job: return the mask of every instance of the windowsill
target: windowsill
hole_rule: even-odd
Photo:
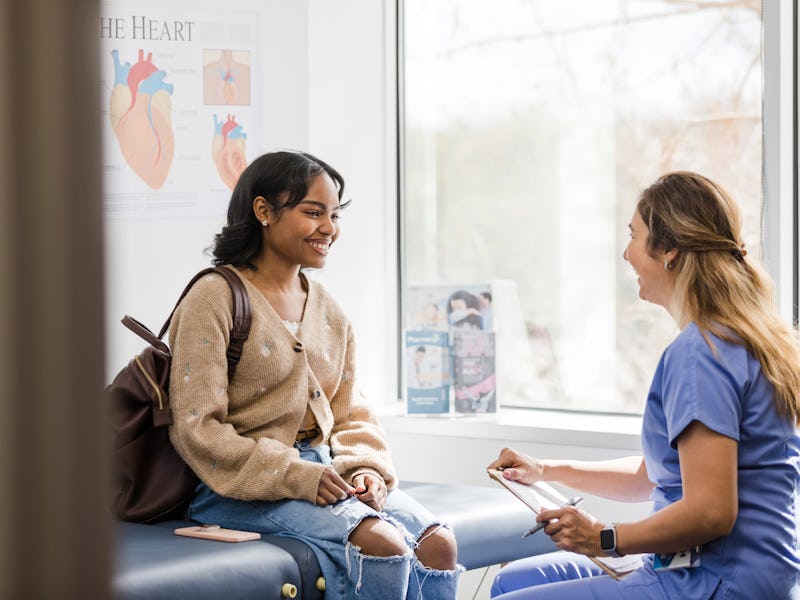
[[[635,416],[576,413],[514,408],[501,408],[497,414],[485,415],[417,415],[409,416],[404,413],[402,402],[378,407],[378,413],[384,428],[387,432],[503,441],[508,442],[525,442],[629,450],[640,452],[641,417]]]

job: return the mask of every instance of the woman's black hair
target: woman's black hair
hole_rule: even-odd
[[[257,269],[252,260],[261,252],[262,242],[261,225],[253,212],[253,200],[259,196],[264,197],[274,213],[279,214],[284,208],[296,206],[307,195],[310,184],[320,174],[326,173],[337,186],[339,200],[343,195],[345,184],[343,177],[332,167],[307,152],[280,151],[265,154],[252,161],[241,174],[233,190],[227,212],[227,223],[216,237],[211,249],[213,265],[231,264],[237,267]],[[340,205],[343,209],[349,202]]]

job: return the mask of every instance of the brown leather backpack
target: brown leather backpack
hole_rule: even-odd
[[[157,336],[144,325],[127,315],[122,319],[122,323],[150,344],[121,370],[106,390],[109,401],[112,430],[112,486],[110,509],[118,519],[136,522],[149,522],[182,516],[198,482],[198,478],[179,456],[170,442],[167,427],[173,423],[168,394],[170,368],[172,356],[169,347],[161,339],[167,331],[176,308],[194,283],[207,273],[217,273],[226,278],[233,295],[233,326],[227,351],[228,379],[232,378],[251,325],[251,309],[247,293],[241,280],[236,273],[225,267],[211,267],[200,271],[187,285]]]

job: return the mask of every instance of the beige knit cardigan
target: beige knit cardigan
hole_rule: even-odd
[[[292,443],[309,407],[322,431],[314,443],[328,443],[333,456],[333,467],[348,482],[359,473],[371,472],[381,475],[391,490],[397,483],[384,433],[371,407],[357,387],[355,377],[355,344],[351,324],[330,294],[317,281],[307,280],[308,295],[301,325],[296,338],[260,292],[241,274],[252,305],[252,325],[232,381],[228,383],[226,355],[232,323],[232,296],[227,282],[215,273],[199,279],[180,304],[173,317],[169,337],[173,356],[169,395],[174,419],[169,433],[174,447],[203,482],[220,495],[245,500],[315,499],[324,465],[301,460]]]

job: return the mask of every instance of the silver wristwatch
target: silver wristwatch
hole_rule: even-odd
[[[600,535],[600,549],[607,554],[613,557],[617,557],[624,556],[617,551],[617,545],[616,524],[612,524],[611,527],[601,530]]]

